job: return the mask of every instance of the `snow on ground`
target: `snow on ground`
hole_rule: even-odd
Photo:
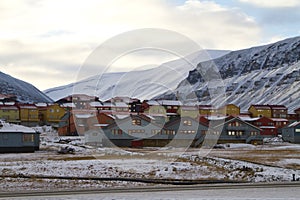
[[[224,144],[222,149],[213,149],[206,157],[199,156],[199,149],[191,149],[161,148],[159,154],[150,154],[158,148],[132,149],[102,148],[97,149],[84,145],[84,137],[59,137],[53,132],[52,136],[41,134],[41,150],[35,153],[5,154],[0,154],[0,174],[8,176],[12,175],[45,176],[91,177],[111,177],[153,179],[174,179],[205,180],[227,180],[251,182],[291,181],[293,174],[300,178],[300,172],[299,145],[283,143],[258,146],[243,144]],[[118,187],[142,186],[148,184],[130,182],[78,180],[42,179],[35,178],[29,179],[17,178],[0,178],[0,190],[13,191],[17,185],[20,190],[37,189],[57,189]],[[74,154],[57,154],[60,148],[69,147],[75,150]],[[271,166],[272,160],[267,165],[261,160],[267,160],[268,157],[275,158],[277,163]],[[246,156],[247,159],[241,159],[240,156]],[[287,148],[290,155],[286,155]]]

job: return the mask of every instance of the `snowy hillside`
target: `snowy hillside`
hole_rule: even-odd
[[[52,102],[52,99],[51,99],[36,88],[32,85],[23,81],[19,80],[1,72],[0,73],[0,94],[12,94],[17,96],[17,100],[24,103],[33,102],[43,102],[47,103],[48,102]]]
[[[106,73],[102,75],[97,75],[81,81],[67,85],[46,90],[45,94],[55,100],[57,100],[73,93],[80,93],[98,96],[103,100],[109,99],[114,96],[128,96],[143,99],[150,99],[171,89],[171,90],[175,89],[180,82],[188,76],[188,72],[193,69],[198,63],[212,58],[216,58],[226,54],[230,51],[212,50],[200,51],[186,57],[186,59],[179,59],[165,63],[155,68],[141,71],[137,71],[114,73]],[[192,63],[189,64],[185,61],[187,60]]]
[[[273,44],[236,51],[231,52],[222,57],[215,59],[214,62],[219,70],[225,87],[221,88],[226,94],[226,100],[221,102],[219,98],[211,99],[207,84],[198,72],[203,66],[207,66],[208,62],[199,63],[196,69],[190,72],[188,78],[180,84],[176,90],[179,94],[188,96],[187,88],[191,85],[200,103],[219,105],[227,103],[233,103],[240,106],[242,110],[247,110],[251,104],[285,104],[291,111],[300,106],[300,88],[299,84],[300,78],[300,37],[295,37],[278,42]],[[174,98],[174,94],[167,93],[159,97]]]

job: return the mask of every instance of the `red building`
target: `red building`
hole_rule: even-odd
[[[285,127],[288,123],[288,121],[287,119],[277,118],[272,118],[262,117],[258,119],[253,121],[252,124],[262,129],[262,133],[260,134],[267,136],[278,136],[279,133],[281,133],[281,128]]]

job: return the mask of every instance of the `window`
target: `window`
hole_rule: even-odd
[[[166,134],[175,135],[175,131],[173,130],[166,130]]]
[[[192,121],[188,120],[184,120],[183,124],[184,122],[184,125],[189,126],[193,125],[192,124]]]
[[[23,142],[33,142],[34,140],[34,135],[32,134],[24,134],[23,137]]]
[[[230,136],[235,135],[235,132],[233,131],[228,131],[228,135]]]
[[[180,133],[187,134],[194,134],[197,132],[193,130],[181,130]]]
[[[162,131],[160,130],[152,130],[152,132],[151,130],[152,134],[160,134],[158,133],[162,134]]]
[[[128,130],[128,134],[137,133],[143,133],[146,131],[142,129],[136,129],[134,130]]]
[[[139,119],[133,119],[132,121],[132,125],[141,125],[141,120]]]
[[[242,136],[243,135],[243,131],[228,131],[228,135],[231,136],[236,136],[234,135],[238,136]]]
[[[250,134],[252,136],[258,135],[259,134],[255,131],[251,131]]]
[[[295,129],[295,132],[300,132],[300,129]]]

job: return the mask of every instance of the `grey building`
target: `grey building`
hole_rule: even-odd
[[[29,152],[34,152],[35,150],[39,150],[40,138],[40,134],[33,129],[26,127],[18,125],[14,125],[6,123],[0,121],[0,153],[8,153]]]
[[[133,146],[133,141],[143,141],[143,145],[149,146],[145,143],[153,143],[155,144],[154,140],[163,138],[165,139],[168,137],[164,133],[162,126],[152,122],[150,118],[142,114],[136,115],[130,115],[123,119],[116,119],[114,123],[104,128],[103,129],[105,136],[102,141],[103,141],[103,146],[111,146],[112,144],[121,147],[129,147]]]
[[[282,128],[282,136],[283,140],[288,142],[295,143],[300,143],[300,122],[293,122],[293,123],[289,125],[286,127]]]
[[[208,130],[208,126],[205,124],[193,118],[189,117],[178,117],[173,119],[166,123],[164,127],[166,132],[172,135],[171,140],[170,146],[182,147],[187,147],[191,146],[192,147],[199,146],[203,141],[206,134]]]
[[[217,131],[211,131],[214,133],[211,133],[219,136],[218,143],[244,143],[259,144],[263,142],[263,138],[261,135],[261,129],[251,124],[244,121],[239,118],[234,117],[230,117],[225,120],[226,121],[222,123],[213,128],[217,130]],[[221,130],[221,132],[219,131],[218,130]]]

